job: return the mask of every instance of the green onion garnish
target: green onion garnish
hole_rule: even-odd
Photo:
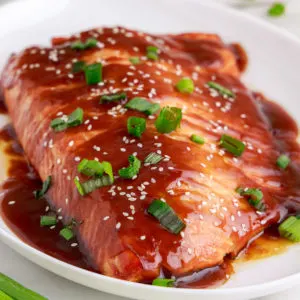
[[[181,93],[185,93],[189,94],[193,93],[194,89],[194,85],[193,80],[187,77],[183,78],[176,84],[176,86],[177,90]]]
[[[136,65],[140,63],[140,61],[139,57],[130,57],[129,60],[133,65]]]
[[[83,122],[83,110],[81,108],[77,108],[68,116],[67,125],[69,127],[75,127],[81,125]]]
[[[169,133],[173,131],[178,127],[180,126],[180,124],[182,117],[182,110],[176,107],[169,107],[167,106],[162,109],[155,123],[156,129],[157,127],[158,132],[163,133]]]
[[[152,152],[145,158],[144,163],[147,164],[156,164],[160,162],[163,158],[162,156],[154,152]]]
[[[114,181],[113,171],[111,163],[107,162],[108,161],[103,161],[102,164],[104,171],[104,173],[108,175],[110,179],[111,183],[111,185]]]
[[[153,60],[158,60],[159,56],[158,55],[158,48],[154,46],[148,46],[146,49],[147,53],[146,54],[147,58]]]
[[[105,102],[113,102],[121,100],[126,99],[126,93],[121,93],[117,94],[103,95],[100,100],[100,102],[101,104]]]
[[[119,170],[119,173],[120,177],[127,179],[130,179],[137,175],[141,166],[141,161],[136,157],[132,155],[131,154],[128,158],[129,163],[129,167],[123,168]]]
[[[283,169],[287,168],[287,166],[288,166],[290,162],[290,158],[286,155],[280,155],[278,158],[276,164],[277,162],[277,166]]]
[[[2,273],[0,273],[0,290],[11,298],[7,298],[9,299],[20,300],[48,300],[48,299],[33,291],[24,287],[24,286],[20,284],[14,280],[8,277]],[[6,300],[7,299],[1,297],[2,296],[0,293],[0,299],[2,300]]]
[[[78,62],[74,62],[72,66],[72,73],[79,73],[83,71],[85,67],[86,63],[83,61],[76,61]]]
[[[89,48],[96,47],[98,41],[97,40],[93,38],[90,38],[85,41],[86,42],[81,42],[80,40],[76,41],[71,44],[71,49],[76,50],[85,50]]]
[[[183,222],[177,215],[171,207],[165,202],[159,199],[155,199],[150,205],[147,210],[149,214],[153,216],[159,221],[162,226],[170,232],[175,234],[179,234],[185,227],[186,226]]]
[[[0,299],[3,300],[15,300],[9,296],[0,290]]]
[[[158,111],[160,109],[160,105],[156,103],[152,103],[143,98],[136,97],[132,99],[125,105],[126,108],[139,111],[144,113],[147,115],[151,115]]]
[[[53,119],[50,124],[51,128],[52,128],[57,132],[63,131],[68,127],[67,122],[66,123],[63,119],[59,118],[55,118],[57,119]]]
[[[282,223],[280,225],[278,229],[279,229],[280,236],[284,237],[294,242],[300,242],[300,219],[294,216],[290,216]]]
[[[175,279],[158,278],[157,278],[153,280],[152,285],[164,287],[174,287]]]
[[[85,78],[87,84],[90,85],[96,84],[100,82],[102,82],[102,64],[100,63],[93,63],[95,64],[88,65],[84,68]]]
[[[68,227],[63,227],[65,228],[61,229],[59,233],[60,235],[61,236],[66,240],[68,241],[72,239],[75,236],[73,231],[72,229]]]
[[[33,192],[36,199],[39,199],[43,197],[46,193],[50,187],[51,185],[51,181],[52,177],[50,176],[49,175],[43,183],[42,188],[41,190],[36,190]]]
[[[242,187],[236,189],[237,194],[238,193],[242,196],[247,196],[249,197],[248,201],[250,205],[254,207],[259,211],[263,211],[265,210],[265,206],[262,200],[263,200],[263,194],[261,190],[257,188],[240,188]]]
[[[75,127],[83,123],[83,110],[80,108],[78,108],[75,110],[68,116],[67,121],[64,120],[60,118],[57,118],[51,121],[50,126],[57,132],[62,131],[70,127]]]
[[[245,149],[245,147],[244,143],[230,136],[223,134],[220,140],[220,146],[227,150],[229,152],[235,155],[236,156],[241,156],[243,153]]]
[[[74,180],[74,182],[76,186],[79,193],[83,196],[90,193],[95,190],[102,187],[111,185],[113,182],[111,179],[111,177],[107,175],[100,177],[96,177],[89,180],[81,183],[76,177]]]
[[[90,160],[84,159],[78,164],[77,168],[79,172],[85,175],[90,176],[102,176],[104,172],[104,168],[102,164],[99,162],[95,160]]]
[[[234,93],[230,90],[219,84],[215,82],[210,81],[210,82],[207,83],[207,84],[210,88],[215,90],[221,94],[223,96],[225,96],[233,98],[235,97],[235,93]]]
[[[40,226],[49,226],[56,225],[57,221],[57,220],[56,216],[50,215],[43,215],[45,216],[41,216],[40,221]]]
[[[202,137],[198,135],[194,134],[192,134],[190,138],[192,141],[198,144],[204,145],[203,144],[205,143],[205,139]]]
[[[269,8],[268,13],[268,15],[272,17],[277,17],[282,16],[285,12],[285,4],[280,2],[276,2]]]
[[[146,129],[146,121],[144,118],[134,117],[129,117],[127,120],[127,125],[128,133],[136,137],[140,138],[143,133]]]

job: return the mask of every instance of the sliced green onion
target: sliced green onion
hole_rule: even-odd
[[[85,42],[85,49],[92,48],[92,47],[96,47],[98,42],[97,39],[93,38],[88,38]]]
[[[143,98],[137,97],[136,97],[132,99],[125,105],[126,108],[139,111],[144,113],[148,115],[151,115],[158,111],[160,109],[160,105],[156,103],[152,103]]]
[[[157,278],[153,280],[152,285],[164,287],[174,287],[175,281],[175,279],[158,278]]]
[[[162,226],[170,232],[175,234],[179,234],[185,227],[186,226],[183,221],[179,218],[172,208],[165,202],[159,199],[155,199],[150,205],[147,210],[149,214],[153,216],[160,222],[161,226]]]
[[[79,73],[83,71],[86,64],[84,61],[76,61],[78,62],[74,62],[72,66],[72,73]]]
[[[40,226],[49,226],[56,225],[57,221],[57,220],[56,216],[44,215],[45,216],[41,216],[40,221]]]
[[[33,291],[29,289],[28,289],[14,280],[8,277],[2,273],[0,273],[0,289],[1,291],[15,300],[48,300],[48,299]],[[2,300],[7,300],[4,298],[0,298]]]
[[[65,228],[61,229],[59,233],[60,235],[61,236],[66,240],[68,241],[72,239],[75,236],[73,231],[72,229],[68,227],[63,227]]]
[[[121,93],[117,94],[104,95],[101,97],[100,102],[101,104],[105,102],[113,102],[121,100],[126,99],[127,96],[126,93]]]
[[[272,17],[277,17],[282,16],[285,12],[285,4],[280,2],[276,2],[269,8],[268,13],[268,15]]]
[[[140,63],[140,61],[139,57],[130,57],[129,60],[133,65],[136,65]]]
[[[42,188],[41,190],[36,190],[33,192],[36,199],[41,199],[46,193],[50,187],[51,185],[51,181],[52,177],[50,176],[49,175],[43,183]]]
[[[160,162],[163,158],[162,156],[154,152],[152,152],[145,158],[144,163],[147,164],[156,164]]]
[[[0,290],[0,299],[3,300],[15,300],[9,296]]]
[[[277,166],[283,169],[287,168],[287,166],[288,166],[290,162],[290,158],[286,155],[280,155],[278,158],[276,164],[277,162]]]
[[[95,160],[90,160],[84,159],[78,164],[77,168],[79,172],[85,175],[90,176],[102,176],[104,172],[104,168],[102,164],[99,162]]]
[[[243,153],[245,149],[245,147],[244,143],[230,136],[223,134],[220,140],[220,146],[227,150],[229,152],[235,155],[236,156],[241,156]]]
[[[235,98],[236,95],[232,91],[217,83],[212,81],[208,82],[207,84],[210,88],[215,90],[221,94],[223,96],[232,97],[230,98]]]
[[[190,138],[192,141],[198,144],[204,145],[203,144],[205,143],[205,139],[202,137],[198,135],[194,134],[192,134]]]
[[[63,119],[59,118],[55,118],[57,119],[53,119],[50,124],[50,127],[54,129],[54,131],[58,132],[63,131],[69,126],[67,124]]]
[[[57,118],[51,121],[50,126],[57,132],[62,131],[70,127],[73,127],[78,126],[83,123],[83,110],[80,108],[78,108],[72,112],[68,117],[67,121],[64,120],[60,118]]]
[[[154,46],[148,46],[146,49],[147,53],[146,54],[147,58],[153,60],[158,60],[159,56],[158,55],[158,48]]]
[[[259,211],[263,211],[265,210],[265,206],[262,200],[263,200],[263,194],[261,190],[257,188],[240,188],[242,187],[236,189],[237,193],[238,193],[242,196],[247,196],[249,197],[248,201],[250,205],[254,207]]]
[[[283,223],[281,223],[278,229],[279,229],[280,236],[284,237],[294,242],[300,242],[300,219],[294,216],[290,216],[290,217],[286,219]]]
[[[146,129],[146,121],[144,118],[134,117],[129,117],[127,120],[127,125],[128,133],[136,137],[140,138],[143,133]]]
[[[90,193],[95,190],[102,187],[111,185],[113,182],[110,176],[105,175],[105,176],[93,178],[85,182],[82,182],[82,183],[77,179],[79,178],[75,178],[74,181],[75,184],[79,193],[83,196]]]
[[[68,117],[67,123],[68,127],[75,127],[81,125],[83,122],[83,110],[80,108],[78,108],[74,110]]]
[[[71,44],[71,49],[76,50],[85,50],[89,48],[96,47],[98,41],[97,40],[93,38],[89,38],[85,42],[79,41],[81,40],[76,41]]]
[[[185,93],[189,94],[193,93],[194,89],[194,84],[192,79],[185,77],[186,78],[182,78],[176,85],[177,90],[181,93]]]
[[[104,174],[105,173],[109,176],[111,183],[111,185],[114,181],[113,171],[111,163],[107,162],[108,161],[103,161],[102,164],[104,170]]]
[[[96,84],[100,82],[102,82],[102,64],[100,63],[93,63],[95,64],[88,65],[84,68],[85,78],[87,84],[90,85]]]
[[[182,117],[182,110],[176,107],[169,107],[167,106],[162,109],[155,123],[156,129],[157,127],[158,132],[163,133],[169,133],[173,131],[178,127],[180,126],[180,124]]]
[[[131,179],[132,178],[138,174],[141,166],[141,164],[140,160],[136,157],[132,155],[131,154],[128,158],[129,163],[129,167],[123,168],[119,170],[119,173],[120,177],[127,179]]]

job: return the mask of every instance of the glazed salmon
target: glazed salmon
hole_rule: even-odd
[[[299,158],[296,124],[292,123],[292,130],[284,128],[284,123],[289,117],[261,96],[250,91],[240,81],[240,70],[235,52],[217,36],[210,34],[191,33],[176,35],[153,35],[120,27],[95,29],[65,38],[55,38],[51,48],[32,47],[11,56],[2,74],[1,84],[11,119],[26,156],[43,181],[52,175],[52,184],[47,194],[47,198],[52,208],[62,214],[64,223],[69,224],[72,218],[80,223],[75,229],[81,251],[90,259],[97,270],[106,275],[133,281],[148,282],[162,274],[180,277],[202,269],[221,264],[227,255],[235,256],[256,236],[266,228],[284,218],[299,199],[299,192],[296,188]],[[73,182],[76,177],[83,183],[88,178],[78,171],[78,163],[84,159],[110,162],[115,176],[114,183],[82,196]],[[147,116],[141,112],[128,109],[124,106],[134,97],[140,97],[163,108],[168,106],[182,109],[182,119],[179,127],[170,133],[159,133],[155,125],[158,114]],[[147,210],[154,199],[163,199],[186,225],[179,235],[166,230]],[[72,73],[72,64],[82,60],[87,64],[102,63],[102,80],[95,84],[87,84],[84,72]],[[54,119],[69,116],[77,107],[84,111],[83,124],[57,132],[50,126]],[[236,192],[238,187],[259,189],[263,195],[264,209],[260,211],[250,203],[248,198]],[[119,177],[118,170],[128,166],[128,155],[135,155],[142,163],[139,173],[131,179]],[[146,119],[146,129],[140,138],[131,136],[127,129],[127,120],[131,115]],[[244,143],[245,149],[241,156],[236,156],[220,145],[220,140],[224,134]],[[285,152],[289,153],[293,163],[287,170],[281,171],[275,163],[279,155]],[[193,80],[194,88],[191,93],[183,93],[175,86],[185,76]],[[118,102],[100,103],[102,95],[125,93],[126,97]],[[98,41],[95,46],[84,49],[73,49],[72,44],[79,40],[84,43],[90,38]],[[154,165],[144,164],[145,159],[152,151],[161,156],[161,161]],[[232,96],[212,88],[209,82],[213,82],[230,91]],[[194,134],[205,139],[204,145],[193,142],[190,137]],[[147,56],[147,49],[154,46],[157,57]],[[132,63],[132,58],[139,59]]]

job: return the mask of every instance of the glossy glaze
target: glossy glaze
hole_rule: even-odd
[[[73,218],[84,222],[76,230],[81,251],[85,254],[96,270],[107,275],[134,281],[147,282],[160,275],[181,277],[202,269],[222,264],[224,257],[237,255],[251,239],[270,225],[279,222],[290,213],[298,212],[299,194],[298,174],[299,147],[296,141],[298,131],[295,123],[282,108],[249,91],[239,80],[240,70],[244,69],[246,59],[238,47],[226,46],[217,36],[197,34],[155,36],[120,28],[88,31],[68,39],[54,39],[55,48],[31,48],[11,58],[2,76],[1,83],[4,89],[7,106],[18,136],[28,158],[44,181],[49,174],[53,175],[53,187],[49,190],[48,199],[52,209],[61,213],[66,224]],[[183,118],[180,128],[168,135],[157,134],[152,117],[147,120],[147,129],[140,141],[129,136],[126,129],[127,118],[133,115],[144,117],[141,113],[123,110],[122,106],[127,100],[118,104],[99,104],[99,95],[126,90],[128,99],[137,96],[144,97],[163,106],[171,105],[183,108]],[[78,160],[84,158],[111,161],[116,176],[118,169],[128,165],[127,156],[135,152],[141,161],[152,151],[161,151],[165,159],[158,166],[141,168],[138,178],[132,181],[117,178],[114,186],[97,190],[85,197],[80,197],[72,179],[78,175],[81,181],[88,179],[78,174],[76,167]],[[184,234],[176,236],[166,231],[150,216],[145,213],[149,203],[155,198],[164,198],[187,224]],[[84,60],[88,63],[102,60],[104,84],[87,86],[83,74],[70,74],[70,67],[73,59]],[[52,119],[62,114],[68,114],[79,106],[84,110],[86,124],[56,134],[49,126]],[[267,212],[262,214],[254,210],[243,197],[239,197],[234,190],[239,186],[262,188]],[[246,150],[242,157],[237,159],[219,147],[219,139],[224,132],[246,142]],[[83,41],[92,36],[99,40],[99,48],[82,51],[73,51],[68,43],[81,37]],[[207,88],[207,82],[213,80],[236,92],[236,99],[224,98]],[[195,92],[189,96],[179,93],[174,86],[184,76],[192,77],[196,86]],[[292,164],[284,171],[277,169],[276,160],[282,152],[291,156]],[[144,56],[148,45],[156,45],[161,51],[158,61],[150,61]],[[206,142],[203,147],[191,142],[189,137],[193,133],[205,136]],[[130,56],[140,56],[142,63],[135,66],[129,65]]]

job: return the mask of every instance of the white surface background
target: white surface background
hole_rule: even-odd
[[[98,292],[76,284],[55,275],[35,265],[13,251],[5,245],[0,242],[0,271],[14,278],[25,285],[49,298],[49,300],[105,300],[117,300],[126,299]],[[277,19],[271,19],[266,16],[266,11],[272,0],[253,1],[249,0],[216,0],[214,1],[234,6],[237,8],[266,19],[271,22],[286,28],[300,37],[300,0],[295,0],[285,1],[288,5],[286,15]],[[275,295],[258,299],[261,300],[280,300],[284,299],[291,300],[296,300],[300,299],[300,282],[299,287],[289,291]],[[0,0],[0,5],[8,1],[6,0]]]

